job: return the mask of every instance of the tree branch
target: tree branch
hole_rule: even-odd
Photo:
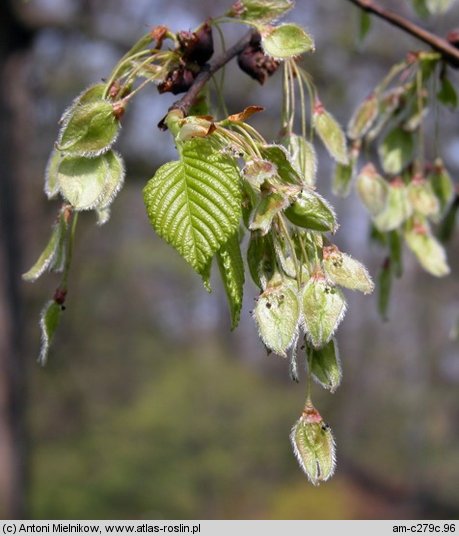
[[[169,111],[177,109],[181,110],[186,115],[201,91],[214,74],[228,63],[232,59],[245,49],[250,42],[255,32],[254,30],[249,30],[240,40],[218,57],[214,59],[211,63],[205,66],[198,75],[191,86],[186,93],[169,108]]]
[[[423,42],[427,44],[442,55],[445,61],[455,68],[459,68],[459,49],[452,45],[445,39],[438,36],[426,30],[393,11],[387,10],[371,0],[347,0],[367,12],[373,14],[394,26],[399,28]]]

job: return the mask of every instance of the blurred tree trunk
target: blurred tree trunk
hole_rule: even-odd
[[[15,160],[22,157],[13,135],[14,113],[11,104],[9,91],[14,84],[10,77],[14,70],[11,66],[29,44],[31,35],[20,23],[15,16],[9,2],[3,2],[0,11],[0,103],[0,298],[0,518],[23,518],[25,513],[26,448],[24,414],[25,380],[25,370],[22,352],[24,332],[22,314],[22,300],[20,288],[20,223],[18,215],[19,203]]]

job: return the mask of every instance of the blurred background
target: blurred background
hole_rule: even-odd
[[[0,7],[0,429],[0,518],[27,517],[42,519],[154,518],[287,519],[457,518],[459,514],[459,344],[451,335],[458,316],[459,237],[447,247],[453,275],[439,281],[424,273],[406,251],[404,278],[396,283],[388,322],[382,322],[376,312],[376,298],[348,293],[349,309],[338,335],[344,372],[343,384],[334,396],[315,387],[316,404],[333,429],[338,446],[338,466],[335,478],[316,489],[307,482],[291,452],[288,435],[304,403],[305,383],[292,384],[285,361],[264,351],[250,315],[256,288],[248,280],[241,326],[232,334],[223,291],[217,279],[209,296],[198,278],[170,247],[154,236],[144,211],[141,189],[156,168],[174,155],[170,136],[155,127],[174,97],[158,95],[153,86],[144,91],[127,113],[118,147],[127,162],[127,182],[113,206],[111,222],[98,228],[93,213],[83,214],[79,228],[67,308],[47,367],[36,365],[39,342],[38,316],[43,303],[51,297],[58,280],[50,274],[31,286],[20,281],[20,274],[29,268],[45,245],[58,202],[48,202],[42,192],[44,167],[55,139],[61,112],[82,89],[108,75],[116,60],[152,25],[165,24],[175,31],[195,28],[205,17],[222,15],[231,3],[225,0],[191,2],[148,0],[3,0]],[[356,46],[357,10],[344,0],[301,2],[289,17],[305,26],[316,38],[317,52],[305,61],[325,104],[342,123],[393,63],[420,44],[378,20],[363,47]],[[328,157],[321,153],[319,188],[336,206],[341,226],[336,238],[339,247],[365,262],[375,277],[385,254],[368,240],[368,218],[354,195],[343,201],[330,195],[331,169]],[[269,139],[274,139],[278,129],[280,74],[275,75],[263,89],[231,65],[226,80],[229,111],[233,114],[250,104],[263,104],[267,110],[251,121]],[[441,117],[442,154],[453,177],[459,174],[459,115],[445,112]],[[422,23],[442,35],[459,23],[459,6],[446,16]],[[414,18],[409,2],[380,0],[381,4]],[[227,27],[228,44],[237,39],[244,29]]]

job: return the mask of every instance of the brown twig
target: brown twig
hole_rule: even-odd
[[[397,27],[421,41],[427,44],[442,55],[445,61],[455,68],[459,68],[459,49],[450,44],[447,40],[436,35],[426,30],[398,14],[392,11],[383,8],[371,0],[348,0],[361,9],[376,16]]]
[[[195,79],[193,83],[186,93],[169,108],[169,111],[179,109],[186,115],[201,91],[205,85],[217,71],[223,67],[232,59],[245,49],[250,42],[254,34],[254,30],[251,30],[240,39],[240,40],[218,57],[213,60],[210,64],[205,65],[201,71]],[[159,126],[161,127],[162,121],[161,121]]]

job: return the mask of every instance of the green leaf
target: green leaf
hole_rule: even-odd
[[[369,274],[364,265],[347,254],[340,251],[335,245],[323,248],[323,266],[326,274],[332,282],[340,286],[353,290],[357,290],[367,294],[373,292],[374,288],[374,284]]]
[[[358,31],[359,42],[362,43],[370,31],[372,26],[372,18],[368,12],[359,9],[359,33]]]
[[[456,226],[456,221],[457,215],[459,208],[459,200],[455,201],[457,202],[452,203],[450,207],[446,213],[441,223],[438,233],[439,238],[443,243],[447,242],[452,239]]]
[[[45,184],[44,189],[45,193],[49,199],[53,199],[59,193],[58,174],[58,169],[63,157],[62,153],[55,149],[51,153],[46,167],[45,176]]]
[[[395,230],[388,233],[388,237],[390,256],[390,261],[392,270],[395,276],[399,278],[403,275],[403,246],[399,230]]]
[[[314,51],[315,47],[313,39],[305,30],[298,25],[293,23],[288,23],[273,27],[267,27],[261,28],[262,39],[261,43],[264,51],[267,55],[271,56],[277,59],[285,59],[295,57],[307,52]]]
[[[62,307],[53,300],[49,300],[45,305],[40,314],[40,319],[39,323],[41,331],[41,346],[38,360],[41,365],[45,364],[47,360],[50,348],[54,335],[59,323],[62,312]]]
[[[298,170],[303,184],[307,186],[314,186],[316,181],[317,167],[317,156],[313,145],[302,136],[291,133],[282,138],[282,144],[286,146],[290,155],[290,158],[293,164]]]
[[[334,232],[337,227],[336,217],[333,209],[330,204],[313,189],[306,187],[301,192],[295,202],[288,207],[285,211],[285,216],[294,224],[300,227],[317,231],[326,232]]]
[[[391,264],[390,259],[386,259],[381,268],[378,278],[378,310],[382,319],[386,321],[388,320],[388,312],[390,301],[391,292],[392,286],[392,268]]]
[[[267,288],[260,296],[254,311],[254,317],[257,323],[260,336],[263,342],[269,349],[282,356],[286,357],[286,352],[294,342],[298,332],[298,326],[300,318],[300,306],[296,290],[293,284],[280,281],[281,282],[270,283]]]
[[[277,170],[277,174],[281,181],[286,184],[301,185],[303,182],[298,170],[293,165],[289,154],[283,146],[272,144],[274,145],[269,145],[261,146],[259,149],[261,156],[275,165]]]
[[[320,274],[318,275],[313,275],[305,286],[302,293],[302,310],[303,314],[304,328],[309,340],[315,348],[321,348],[329,342],[341,321],[344,317],[346,309],[346,301],[341,291],[330,282],[326,280],[324,276]]]
[[[65,254],[66,233],[67,225],[62,214],[60,214],[59,218],[55,225],[54,225],[50,239],[47,245],[36,262],[29,271],[23,274],[22,277],[25,281],[33,282],[41,276],[46,270],[62,271]]]
[[[396,128],[389,132],[379,147],[379,155],[382,167],[386,173],[395,175],[400,173],[412,160],[414,155],[414,144],[413,135],[400,128]]]
[[[378,116],[379,108],[379,98],[374,94],[372,94],[361,103],[359,107],[355,111],[348,125],[348,135],[351,140],[361,139],[369,130],[373,125]]]
[[[426,220],[421,220],[410,223],[404,235],[407,245],[416,256],[419,262],[424,269],[432,275],[439,277],[444,277],[450,273],[450,269],[447,262],[446,253],[443,247],[435,237],[433,236]]]
[[[344,133],[340,126],[331,114],[325,110],[323,106],[320,102],[316,102],[313,114],[313,125],[315,130],[332,158],[338,162],[345,165],[348,164],[349,160],[346,143],[346,138]]]
[[[274,273],[274,253],[269,236],[260,236],[259,233],[252,233],[251,236],[247,252],[247,262],[252,279],[257,286],[263,291],[266,287],[268,282],[272,277]]]
[[[413,7],[416,13],[422,18],[427,18],[429,15],[429,11],[426,4],[426,0],[412,0]]]
[[[442,103],[443,105],[454,109],[458,107],[459,99],[455,88],[449,79],[446,76],[442,78],[440,90],[438,91],[437,96],[438,101]]]
[[[428,177],[433,190],[440,204],[440,216],[444,215],[450,206],[454,198],[455,192],[455,187],[450,175],[444,165],[442,159],[436,159],[433,172]]]
[[[236,17],[248,22],[259,23],[267,23],[278,19],[284,15],[294,7],[294,0],[242,0],[236,4],[238,5],[232,8],[228,14],[229,16]]]
[[[317,485],[331,477],[335,468],[335,444],[330,427],[325,423],[319,413],[310,405],[305,408],[302,415],[293,427],[290,436],[291,443],[296,457],[302,469],[305,473],[312,484]]]
[[[334,393],[341,382],[342,374],[342,369],[339,357],[338,346],[336,341],[333,337],[322,349],[317,349],[311,348],[309,356],[309,360],[311,368],[312,378],[325,388]]]
[[[113,105],[109,101],[101,100],[89,102],[85,104],[74,107],[65,118],[58,138],[57,149],[69,156],[82,156],[91,157],[100,155],[108,151],[116,140],[120,127],[119,122],[115,116],[113,110]]]
[[[245,278],[244,266],[240,249],[239,238],[239,233],[235,233],[220,249],[217,254],[217,260],[220,272],[224,285],[230,309],[231,319],[231,324],[232,330],[236,328],[239,322],[243,299],[243,290]]]
[[[213,256],[237,230],[241,214],[241,198],[240,175],[233,158],[216,149],[211,140],[197,138],[179,146],[180,160],[165,164],[158,169],[154,177],[147,184],[143,191],[146,208],[149,219],[156,232],[178,251],[181,256],[200,274],[204,271],[209,261]]]
[[[102,100],[105,91],[106,85],[105,83],[100,83],[90,86],[81,92],[82,93],[77,97],[73,103],[73,106],[82,105]]]
[[[111,151],[97,158],[69,157],[62,160],[58,170],[58,183],[62,195],[77,211],[108,207],[123,184],[124,178],[124,168],[120,158],[115,152]]]

